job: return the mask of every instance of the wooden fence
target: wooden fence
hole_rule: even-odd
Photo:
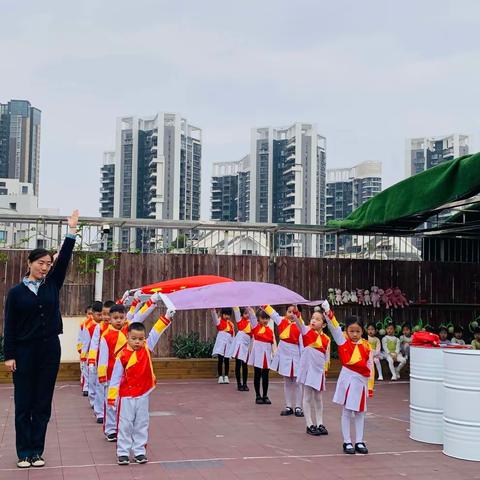
[[[415,304],[404,309],[375,309],[365,306],[347,306],[337,307],[337,315],[341,320],[345,315],[353,313],[361,315],[364,320],[380,321],[390,314],[394,321],[416,323],[419,317],[426,323],[437,325],[450,322],[466,325],[480,313],[480,272],[477,264],[429,262],[278,257],[270,262],[268,257],[181,254],[175,255],[118,253],[105,256],[104,286],[103,293],[104,299],[116,299],[127,289],[171,278],[203,274],[221,275],[237,280],[247,280],[277,283],[291,289],[312,300],[325,298],[328,288],[354,289],[358,288],[369,289],[373,284],[383,288],[399,286]],[[94,291],[94,266],[98,253],[76,252],[61,295],[62,311],[64,316],[82,314],[86,305],[92,302]],[[168,333],[159,344],[157,354],[161,356],[170,354],[172,337],[177,334],[196,330],[202,339],[212,338],[216,333],[207,311],[190,312],[179,312]],[[0,306],[2,313],[6,294],[11,286],[21,280],[26,268],[27,251],[5,250],[0,253]]]

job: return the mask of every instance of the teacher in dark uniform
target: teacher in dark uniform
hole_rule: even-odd
[[[59,337],[63,329],[59,303],[59,292],[62,287],[75,244],[75,237],[78,221],[78,212],[76,209],[68,220],[69,232],[63,243],[55,263],[52,254],[44,249],[35,249],[28,255],[28,272],[20,283],[11,288],[6,299],[4,321],[4,346],[5,366],[13,373],[14,391],[17,464],[18,468],[41,467],[45,465],[43,454],[47,427],[51,414],[52,399],[60,361],[61,351]]]

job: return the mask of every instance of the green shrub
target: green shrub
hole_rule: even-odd
[[[200,340],[198,332],[191,332],[185,335],[178,335],[174,337],[172,342],[173,352],[176,357],[185,359],[186,358],[209,358],[212,354],[214,344],[214,340],[208,340],[206,341]]]

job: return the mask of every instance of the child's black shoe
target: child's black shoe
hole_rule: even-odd
[[[142,464],[147,463],[148,461],[147,457],[144,455],[138,455],[134,457],[135,463]]]
[[[328,431],[324,425],[320,425],[317,427],[317,431],[318,431],[320,435],[328,435]]]
[[[116,433],[113,433],[106,435],[106,438],[108,442],[113,442],[117,441],[117,437]]]
[[[96,423],[99,424],[103,424],[104,420],[103,417],[100,417],[96,419]]]
[[[263,404],[265,403],[263,398],[259,396],[257,396],[255,402],[257,404]]]
[[[243,391],[249,392],[247,391],[249,391],[249,387],[245,384],[244,386],[243,384]]]
[[[285,409],[281,411],[280,415],[283,416],[289,416],[294,414],[293,408],[287,407]]]
[[[363,441],[355,444],[355,451],[361,454],[368,454],[368,449]]]
[[[130,463],[129,458],[128,456],[119,456],[117,459],[117,464],[120,465],[128,465]]]
[[[296,407],[295,410],[295,416],[298,417],[304,417],[304,414],[302,408],[298,407]]]
[[[317,429],[316,426],[312,425],[311,426],[306,428],[306,433],[313,436],[319,436],[320,434]]]
[[[270,405],[272,403],[268,397],[269,396],[265,396],[264,398],[263,396],[263,402],[264,404],[268,404]]]
[[[344,443],[343,446],[343,452],[346,454],[355,454],[355,449],[351,443]]]

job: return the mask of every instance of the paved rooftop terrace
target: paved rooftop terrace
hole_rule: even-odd
[[[214,380],[160,382],[151,397],[151,417],[148,453],[150,462],[145,465],[116,466],[115,445],[107,442],[77,384],[59,383],[56,387],[52,420],[49,426],[45,456],[48,465],[42,469],[19,470],[15,467],[13,387],[0,384],[0,480],[46,479],[83,480],[204,479],[239,480],[368,479],[470,479],[480,479],[480,464],[452,459],[442,454],[440,446],[419,443],[409,439],[409,387],[407,382],[377,384],[376,397],[370,401],[366,427],[366,442],[371,452],[368,456],[348,456],[343,454],[340,430],[340,407],[331,403],[335,381],[329,382],[325,396],[325,424],[331,433],[324,437],[306,436],[304,418],[280,417],[279,413],[283,406],[283,385],[278,379],[272,382],[269,394],[273,405],[255,405],[253,392],[237,392],[234,385],[217,385]]]

